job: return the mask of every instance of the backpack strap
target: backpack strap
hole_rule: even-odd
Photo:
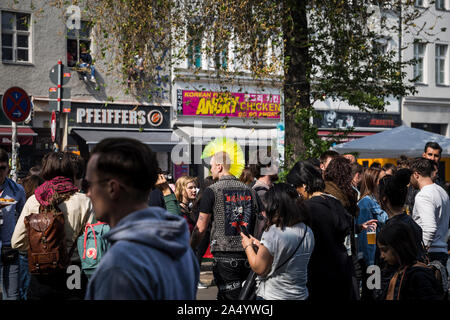
[[[308,227],[309,226],[305,225],[305,232],[302,238],[296,248],[293,252],[289,257],[288,259],[287,259],[272,272],[272,275],[289,261],[295,254],[298,250],[301,245],[306,237],[307,231],[308,231]]]
[[[100,225],[106,225],[106,223],[99,221],[95,222],[97,223],[92,224],[86,223],[84,230],[84,235],[83,254],[83,259],[86,259],[86,251],[87,235],[88,229],[91,228],[93,234],[95,245],[95,249],[97,249],[97,240],[95,232],[94,227]],[[95,260],[97,256],[97,252],[95,252],[94,257],[93,259]]]
[[[400,271],[397,271],[391,279],[389,285],[386,300],[399,300],[400,294],[401,289],[404,277],[407,267],[406,267]],[[398,289],[397,295],[395,297],[395,290],[398,279],[398,278],[400,274],[402,275]]]

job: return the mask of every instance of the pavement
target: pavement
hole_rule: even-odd
[[[208,286],[208,288],[204,289],[198,289],[197,292],[197,300],[216,300],[217,298],[217,287],[214,283],[213,279],[214,279],[212,271],[212,261],[203,261],[201,265],[200,280],[200,281]]]

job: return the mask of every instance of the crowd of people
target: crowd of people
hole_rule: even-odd
[[[341,155],[331,150],[324,152],[319,159],[300,160],[288,171],[284,182],[279,182],[278,170],[270,165],[254,164],[245,168],[239,178],[230,174],[231,156],[225,152],[217,152],[210,159],[210,176],[202,180],[185,175],[172,182],[158,167],[155,154],[145,145],[132,138],[104,139],[92,151],[87,163],[79,156],[69,152],[52,152],[44,157],[41,164],[31,169],[27,177],[17,183],[8,178],[8,154],[0,148],[0,186],[2,199],[14,199],[11,203],[1,201],[1,263],[2,299],[22,300],[31,299],[196,299],[197,290],[208,287],[200,279],[200,267],[208,247],[213,257],[213,272],[218,300],[239,300],[244,287],[255,281],[252,297],[258,300],[308,300],[312,301],[397,300],[419,299],[438,300],[448,298],[448,241],[450,211],[449,186],[438,176],[438,164],[442,150],[437,143],[426,143],[422,157],[408,159],[402,156],[395,164],[361,166],[353,154]],[[112,228],[104,237],[109,245],[105,254],[100,255],[96,247],[86,251],[87,227],[98,221]],[[78,289],[68,288],[68,265],[83,268],[82,259],[101,257],[93,275],[82,272]],[[75,245],[80,237],[84,237],[85,249],[82,254]],[[95,244],[102,238],[94,233]],[[372,282],[374,276],[379,276],[379,281]]]

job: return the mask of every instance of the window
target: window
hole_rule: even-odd
[[[417,7],[424,7],[424,1],[422,0],[415,0],[414,6],[415,5]]]
[[[380,38],[382,39],[378,39],[372,42],[373,46],[374,53],[378,54],[379,55],[384,55],[388,53],[389,45],[389,39],[385,38]]]
[[[228,55],[228,51],[226,43],[224,47],[220,52],[216,53],[215,59],[215,63],[216,69],[222,69],[226,70],[227,69]]]
[[[417,83],[425,83],[426,80],[424,74],[424,64],[426,45],[425,43],[414,43],[414,59],[416,60],[416,64],[414,66],[414,79],[415,77]]]
[[[80,53],[80,49],[83,44],[87,49],[89,53],[91,42],[91,31],[92,27],[90,22],[85,21],[81,21],[81,27],[78,31],[78,29],[67,30],[67,66],[71,67],[75,66],[79,59]]]
[[[435,49],[435,78],[436,84],[443,85],[447,84],[446,78],[447,58],[446,60],[447,52],[447,45],[444,45],[436,44]]]
[[[445,0],[436,0],[435,5],[436,10],[445,10]]]
[[[30,62],[30,14],[2,11],[1,16],[1,27],[2,61],[17,62]]]
[[[187,56],[188,68],[192,68],[193,67],[197,68],[201,68],[202,64],[202,55],[201,51],[202,43],[201,38],[202,40],[202,31],[191,26],[188,30],[188,49]]]

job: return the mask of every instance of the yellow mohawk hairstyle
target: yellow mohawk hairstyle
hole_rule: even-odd
[[[235,140],[224,137],[219,137],[207,144],[202,154],[202,159],[206,158],[211,157],[215,154],[222,151],[227,153],[231,161],[230,168],[230,174],[234,175],[235,177],[239,178],[245,166],[245,159],[244,154],[239,144]]]

